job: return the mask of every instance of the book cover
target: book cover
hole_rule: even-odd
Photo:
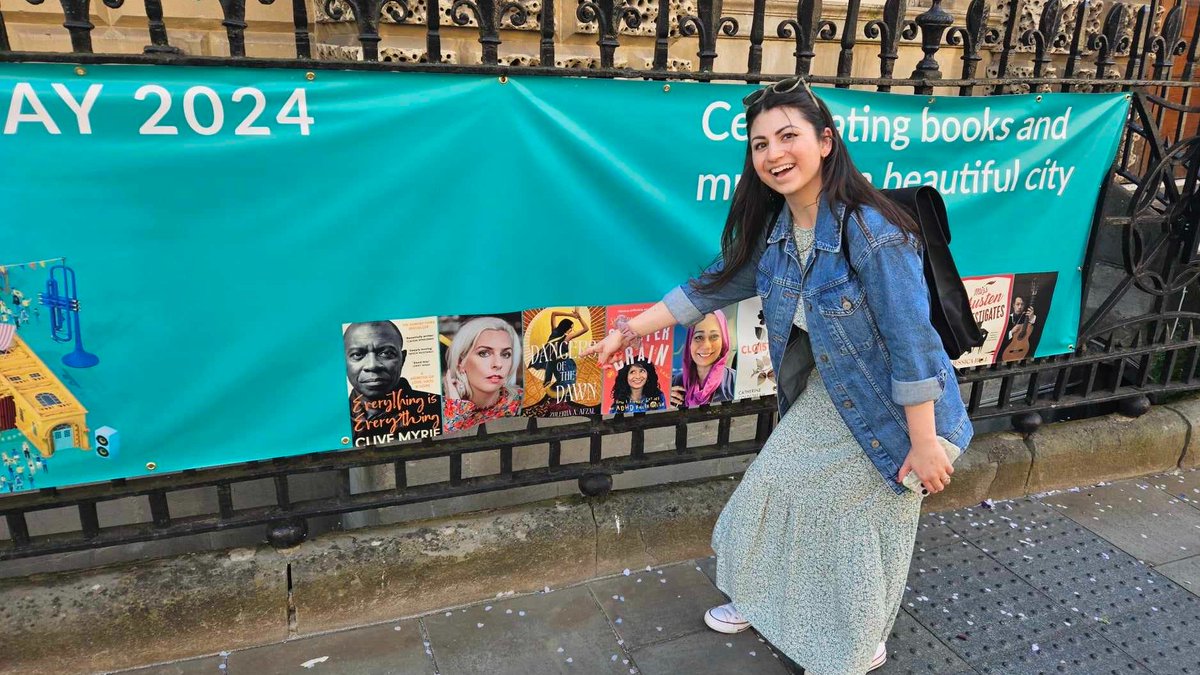
[[[673,328],[666,328],[644,337],[638,349],[628,348],[616,355],[611,363],[603,368],[604,377],[603,394],[603,412],[613,414],[627,414],[643,412],[658,412],[668,409],[673,350]],[[618,318],[630,319],[651,307],[654,303],[609,306],[606,313],[607,333],[616,332]]]
[[[596,342],[602,340],[605,334],[605,308],[601,306],[582,306],[578,307],[549,307],[526,310],[523,315],[525,415],[540,417],[558,417],[599,414],[602,401],[602,374],[596,355],[582,357],[582,352]]]
[[[707,314],[699,323],[691,327],[676,326],[674,337],[674,353],[671,382],[670,407],[691,407],[734,400],[736,388],[736,371],[737,359],[736,336],[737,303]]]
[[[776,381],[769,353],[769,343],[761,299],[758,295],[738,303],[737,308],[737,349],[735,398],[740,400],[776,394]]]
[[[343,324],[343,340],[353,444],[357,447],[436,437],[442,433],[442,411],[437,324],[437,317]]]
[[[438,321],[443,403],[443,430],[447,433],[467,430],[491,420],[518,415],[522,406],[524,393],[521,384],[523,372],[522,316],[520,312],[492,315],[456,315],[440,317]]]
[[[1001,337],[1004,333],[1007,325],[1013,279],[1013,275],[990,275],[964,278],[963,282],[974,318],[985,335],[985,341],[981,346],[974,348],[953,362],[956,368],[963,368],[994,364]]]
[[[1034,356],[1043,331],[1046,316],[1049,312],[1058,272],[1018,274],[1013,276],[1011,298],[1008,308],[1008,323],[997,348],[997,362],[1009,362],[1025,360]]]

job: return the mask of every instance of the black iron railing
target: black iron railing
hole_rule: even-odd
[[[1200,44],[1200,19],[1190,19],[1182,5],[1047,1],[1037,17],[1024,12],[1024,0],[1007,0],[999,17],[989,15],[989,1],[972,0],[959,21],[936,0],[926,10],[910,12],[904,0],[887,0],[878,18],[860,22],[861,0],[850,0],[844,17],[824,18],[820,0],[798,0],[793,16],[769,25],[766,0],[754,0],[750,18],[725,16],[720,0],[696,0],[693,13],[674,13],[670,0],[658,0],[654,17],[617,0],[578,0],[576,18],[596,32],[595,68],[554,68],[562,31],[556,26],[553,0],[428,0],[423,19],[408,0],[324,0],[321,9],[332,21],[354,20],[363,61],[313,61],[314,30],[306,0],[293,0],[295,59],[246,59],[246,0],[220,0],[230,57],[186,55],[172,45],[160,0],[144,0],[150,39],[142,54],[93,54],[89,0],[60,0],[72,53],[15,52],[0,13],[0,62],[134,63],[391,70],[672,79],[762,81],[800,73],[819,83],[924,93],[955,91],[962,96],[1031,91],[1129,91],[1134,101],[1124,141],[1102,193],[1084,267],[1084,303],[1078,343],[1071,354],[1019,363],[972,368],[958,373],[972,417],[977,421],[1010,417],[1017,428],[1031,433],[1051,411],[1117,402],[1128,415],[1144,412],[1153,396],[1199,390],[1200,266],[1191,260],[1200,227],[1198,106],[1190,105]],[[775,422],[773,398],[654,415],[592,419],[547,428],[530,419],[526,429],[405,445],[323,453],[99,484],[5,495],[0,501],[11,539],[0,544],[1,560],[262,525],[275,545],[295,544],[306,535],[306,519],[572,479],[587,495],[605,493],[618,472],[754,453],[761,447]],[[425,52],[415,63],[380,62],[381,21],[424,31]],[[106,500],[146,498],[151,518],[142,524],[102,526],[97,506]],[[473,23],[482,50],[479,63],[443,63],[442,31],[464,31]],[[537,61],[521,66],[506,63],[500,52],[504,37],[537,19]],[[28,514],[67,507],[78,512],[78,527],[64,533],[30,536]],[[301,501],[291,499],[290,477],[332,471],[337,477],[332,495]],[[212,513],[180,518],[171,515],[170,494],[200,489],[216,495]],[[275,499],[270,506],[238,508],[233,486],[263,479],[274,481]],[[361,493],[351,489],[351,469],[389,467],[395,487]],[[432,458],[448,458],[444,480],[410,485],[409,466]],[[783,74],[762,71],[769,33],[774,47],[793,46],[794,68]],[[652,53],[649,70],[617,68],[616,55],[624,43]],[[878,45],[878,77],[852,76],[862,41]],[[499,454],[498,471],[464,478],[464,458],[481,453]],[[669,61],[671,44],[695,44],[698,70],[682,72]],[[746,50],[745,72],[721,72],[716,69],[720,50]],[[712,442],[689,446],[689,425],[717,421]],[[923,54],[911,75],[893,71],[905,44]],[[588,443],[587,462],[563,463],[563,443]],[[837,51],[835,73],[811,71],[819,49]],[[546,458],[531,468],[514,468],[514,453],[526,448]],[[647,452],[646,435],[674,431],[668,450]],[[628,436],[628,450],[606,458],[601,451],[605,439]],[[730,430],[741,417],[751,419],[753,437],[732,441]],[[633,35],[653,20],[653,35]],[[1185,18],[1192,22],[1190,39],[1184,41]],[[103,0],[108,7],[120,7],[125,0]]]

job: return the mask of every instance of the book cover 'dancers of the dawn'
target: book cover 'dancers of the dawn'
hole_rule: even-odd
[[[995,275],[964,278],[963,281],[975,320],[985,333],[986,338],[983,344],[953,362],[959,368],[1025,360],[1034,357],[1049,310],[1057,277],[1057,272],[1040,273]]]
[[[352,439],[355,446],[377,445],[439,436],[442,432],[442,413],[437,324],[437,317],[343,324],[343,337]]]
[[[574,307],[550,307],[526,310],[523,315],[525,388],[524,411],[526,415],[540,417],[557,417],[599,414],[602,400],[603,378],[597,355],[582,356],[582,352],[605,336],[605,308],[601,306],[578,306]]]
[[[629,348],[617,353],[609,366],[604,367],[603,412],[614,414],[626,414],[644,412],[658,412],[668,409],[671,371],[673,332],[672,328],[665,328],[644,337],[638,349]],[[607,310],[607,329],[609,333],[617,331],[617,323],[619,318],[631,319],[651,307],[653,303],[609,306]]]
[[[734,304],[705,315],[700,322],[690,327],[676,326],[674,338],[674,353],[670,395],[672,407],[692,408],[709,404],[735,400],[737,356],[736,333],[738,305]]]
[[[738,303],[736,339],[738,355],[736,366],[736,399],[743,399],[774,395],[776,391],[775,373],[770,359],[768,338],[761,298],[757,295]]]
[[[522,375],[523,371],[522,316],[519,312],[491,315],[457,315],[440,317],[438,322],[442,370],[443,428],[446,433],[467,430],[488,421],[519,414],[523,401]]]

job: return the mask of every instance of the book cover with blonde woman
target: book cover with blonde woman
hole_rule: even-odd
[[[605,308],[601,306],[579,306],[575,307],[549,307],[526,310],[523,315],[524,407],[526,416],[559,417],[599,414],[602,401],[603,378],[597,355],[581,356],[582,352],[605,336]]]
[[[669,389],[672,362],[673,328],[666,328],[643,337],[638,348],[628,347],[615,355],[613,361],[604,367],[603,412],[611,414],[626,414],[663,411],[669,408]],[[620,319],[629,320],[651,307],[654,303],[609,306],[607,310],[607,333],[617,332]]]
[[[523,370],[521,330],[523,316],[518,312],[492,315],[455,315],[439,317],[439,333],[442,365],[443,427],[446,433],[468,430],[488,421],[520,414],[524,393],[521,385]]]

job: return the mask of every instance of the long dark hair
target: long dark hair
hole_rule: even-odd
[[[872,207],[891,223],[913,234],[919,234],[919,228],[908,212],[880,192],[856,168],[834,124],[832,115],[823,101],[811,94],[806,86],[800,86],[781,94],[768,87],[765,93],[746,110],[746,129],[750,128],[757,117],[764,112],[781,107],[794,108],[811,124],[818,139],[827,127],[832,133],[832,150],[821,162],[822,198],[832,204],[841,204],[851,213],[857,212],[864,206]],[[751,143],[748,138],[743,169],[735,190],[721,239],[721,259],[724,264],[720,272],[703,276],[693,283],[701,290],[709,290],[722,286],[748,263],[775,217],[786,204],[783,196],[762,182],[754,168]]]
[[[643,388],[643,397],[648,400],[655,398],[663,399],[663,395],[658,382],[658,374],[656,370],[647,360],[640,358],[635,358],[618,371],[613,388],[613,400],[621,402],[628,402],[632,394],[632,389],[629,383],[628,378],[630,368],[636,366],[644,369],[647,375],[647,380]]]
[[[564,338],[570,331],[574,324],[570,319],[564,318],[559,321],[557,325],[555,325],[547,339],[547,342],[558,339]]]

